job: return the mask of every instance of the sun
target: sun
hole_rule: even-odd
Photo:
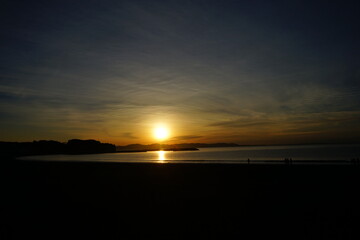
[[[163,127],[156,127],[154,130],[154,136],[157,140],[161,141],[167,139],[169,135],[169,130],[167,128]]]

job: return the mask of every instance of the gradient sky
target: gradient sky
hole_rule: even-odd
[[[151,133],[155,125],[162,124],[172,129],[169,143],[192,142],[233,142],[241,144],[263,144],[329,142],[360,142],[360,5],[355,1],[186,1],[131,0],[127,1],[65,1],[24,1],[10,0],[0,2],[0,141],[29,141],[43,139],[52,139],[62,141],[73,138],[92,139],[123,145],[134,143],[148,144],[155,142]]]

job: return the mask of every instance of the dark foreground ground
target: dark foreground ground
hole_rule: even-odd
[[[360,239],[360,199],[359,195],[360,167],[351,165],[335,166],[323,165],[319,166],[253,165],[183,164],[135,164],[113,163],[80,163],[5,161],[1,162],[1,226],[0,239],[146,239],[153,237],[160,239],[186,239],[193,237],[200,239],[268,239],[272,237],[284,239]]]

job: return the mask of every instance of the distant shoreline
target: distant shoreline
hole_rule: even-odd
[[[123,153],[140,152],[157,151],[197,151],[200,149],[196,148],[168,148],[164,149],[160,148],[161,149],[147,149],[131,150],[119,150],[115,152],[119,153]]]
[[[313,145],[355,145],[360,144],[360,143],[354,142],[356,143],[302,143],[284,144],[268,144],[250,145],[237,145],[240,147],[256,147],[277,146],[296,146]],[[234,147],[236,147],[235,145]]]
[[[197,147],[195,148],[209,148],[230,147],[256,147],[277,146],[294,146],[315,145],[355,145],[360,144],[360,142],[354,142],[350,143],[292,143],[286,144],[288,143],[280,144],[243,144],[229,143],[225,143],[221,146],[222,142],[219,146],[218,143],[195,143],[175,144],[162,144],[165,145],[169,146],[186,145],[196,145]],[[126,149],[130,146],[144,146],[163,145],[161,144],[152,144],[148,145],[138,144],[129,144],[131,145],[122,146],[118,145],[115,147],[119,148]],[[147,151],[157,151],[152,149],[151,150],[147,150],[147,148],[143,148]],[[198,146],[199,145],[204,145],[202,146]]]
[[[65,154],[70,155],[87,154],[110,153],[130,153],[154,151],[197,151],[203,148],[222,148],[245,147],[260,147],[293,146],[321,146],[344,145],[356,145],[360,143],[314,143],[292,144],[276,144],[268,145],[264,144],[254,145],[241,145],[234,143],[193,143],[171,144],[161,144],[161,143],[145,145],[141,144],[132,144],[124,146],[117,146],[113,144],[104,143],[94,140],[85,140],[73,139],[68,141],[68,143],[62,143],[51,140],[44,140],[29,142],[0,142],[0,155],[2,156],[15,157],[41,155],[50,155]]]

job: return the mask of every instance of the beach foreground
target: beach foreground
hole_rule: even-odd
[[[186,239],[192,237],[204,239],[249,239],[273,237],[287,239],[359,239],[360,214],[359,199],[360,167],[351,165],[282,165],[182,164],[159,164],[47,162],[11,160],[2,162],[1,172],[2,178],[1,239],[131,239],[146,239],[153,237],[160,239]]]

